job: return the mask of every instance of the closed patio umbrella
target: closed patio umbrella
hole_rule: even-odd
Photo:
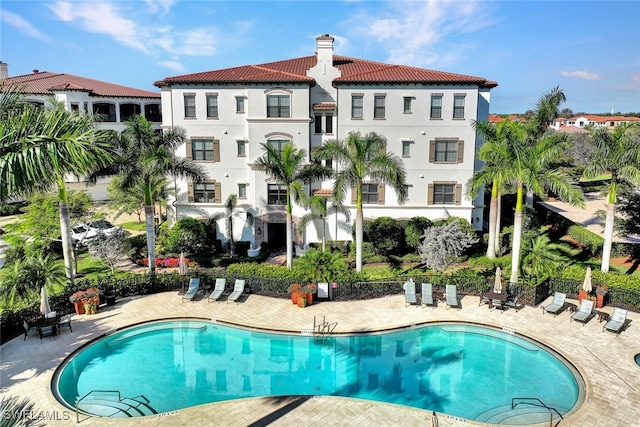
[[[46,289],[43,285],[41,291],[41,297],[40,312],[46,317],[51,313],[51,309],[50,306]]]
[[[181,252],[179,262],[179,274],[182,275],[186,275],[188,272],[188,268],[184,253],[185,252]]]
[[[501,269],[502,268],[498,267],[496,269],[494,286],[494,290],[495,292],[499,292],[502,290],[501,273]]]
[[[438,418],[435,412],[433,412],[432,415],[431,423],[431,427],[439,427],[439,423]]]
[[[592,292],[592,273],[591,268],[589,265],[586,270],[586,273],[584,281],[582,287],[582,289],[588,293]]]

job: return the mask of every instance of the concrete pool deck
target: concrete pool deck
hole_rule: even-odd
[[[560,426],[637,426],[640,419],[640,368],[632,359],[640,350],[640,313],[629,313],[631,325],[619,335],[602,331],[602,324],[596,316],[583,326],[578,322],[570,322],[570,313],[565,311],[557,316],[542,313],[540,307],[525,307],[520,310],[490,311],[486,305],[478,306],[478,297],[463,296],[461,310],[447,309],[441,302],[437,308],[405,306],[403,294],[370,300],[343,302],[322,302],[303,309],[294,306],[290,300],[269,298],[255,295],[243,296],[240,303],[210,303],[199,293],[193,302],[182,302],[176,291],[151,295],[121,299],[112,307],[102,306],[96,315],[73,316],[73,333],[65,328],[57,338],[46,337],[41,341],[35,336],[15,338],[0,347],[0,389],[3,395],[28,396],[35,405],[35,411],[53,419],[45,420],[46,425],[122,426],[246,426],[250,425],[305,426],[400,426],[429,425],[432,412],[409,407],[345,398],[320,396],[306,399],[288,398],[256,398],[208,404],[180,410],[167,414],[129,419],[88,418],[76,424],[74,412],[68,410],[56,401],[49,389],[55,368],[77,348],[111,330],[146,321],[166,318],[197,317],[262,328],[296,332],[313,326],[314,315],[329,322],[337,322],[336,332],[357,332],[387,329],[434,321],[465,321],[512,329],[548,345],[569,359],[581,371],[586,383],[586,401],[577,411],[561,421]],[[438,413],[439,426],[488,425]],[[612,307],[605,307],[601,310],[611,314]]]

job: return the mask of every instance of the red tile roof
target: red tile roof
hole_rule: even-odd
[[[333,84],[358,83],[405,83],[472,84],[488,88],[496,87],[497,83],[483,78],[405,66],[388,64],[334,55],[333,60],[334,66],[343,72],[341,76],[333,80]],[[206,83],[300,83],[312,84],[315,80],[306,74],[307,70],[316,65],[316,55],[257,65],[251,65],[164,78],[153,84],[159,87],[173,84]]]
[[[318,189],[313,191],[313,195],[316,196],[325,197],[329,197],[333,196],[333,190],[331,189]]]
[[[320,102],[322,103],[317,103],[313,104],[313,109],[319,110],[322,109],[335,109],[336,105],[336,103],[334,102]]]
[[[137,89],[69,74],[48,72],[44,72],[36,72],[26,75],[12,77],[8,77],[4,82],[4,86],[11,85],[22,86],[26,94],[50,95],[55,91],[65,90],[84,91],[89,92],[91,96],[112,97],[160,98],[160,93]]]

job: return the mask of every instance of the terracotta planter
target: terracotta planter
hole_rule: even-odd
[[[596,297],[596,308],[602,308],[604,305],[604,299],[605,295],[601,294],[597,294]]]
[[[81,315],[85,313],[84,306],[83,302],[77,301],[74,303],[74,306],[76,314]]]
[[[579,302],[579,304],[582,300],[587,298],[587,293],[586,291],[581,289],[578,296]]]
[[[311,293],[307,293],[306,295],[307,301],[307,305],[312,305],[313,299],[313,294]]]
[[[293,305],[298,304],[298,293],[296,292],[292,292],[291,294],[291,298]]]
[[[302,295],[298,297],[297,303],[298,307],[303,308],[307,305],[306,295],[304,294],[302,294]]]

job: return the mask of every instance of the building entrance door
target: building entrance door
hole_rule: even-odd
[[[286,223],[267,223],[268,237],[268,243],[270,251],[274,251],[286,248]]]

